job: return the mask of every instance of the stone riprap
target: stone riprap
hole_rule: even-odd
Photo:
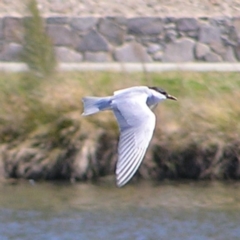
[[[162,18],[154,17],[136,17],[132,18],[118,17],[94,17],[49,17],[44,19],[47,32],[53,41],[57,58],[61,62],[169,62],[235,62],[240,61],[240,17],[190,18],[184,18],[166,17]],[[21,61],[20,57],[24,40],[23,17],[4,17],[0,19],[0,61],[12,62]]]

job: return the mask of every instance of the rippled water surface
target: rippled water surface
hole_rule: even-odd
[[[0,185],[0,240],[17,239],[33,239],[37,240],[44,239],[52,240],[63,239],[122,239],[153,240],[157,239],[186,240],[213,240],[240,239],[240,183],[235,182],[227,183],[216,182],[212,183],[178,183],[172,182],[157,184],[151,183],[131,184],[121,189],[116,188],[113,184],[103,183],[96,185],[88,184],[48,183],[40,183],[18,182],[14,184],[4,183]]]

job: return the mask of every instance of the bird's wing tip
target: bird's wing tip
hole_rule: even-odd
[[[123,182],[118,179],[116,181],[116,185],[118,188],[122,188],[125,184],[126,186],[126,182]]]

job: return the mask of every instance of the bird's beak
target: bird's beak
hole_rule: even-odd
[[[167,99],[169,99],[177,101],[177,98],[173,96],[169,95],[167,95]]]

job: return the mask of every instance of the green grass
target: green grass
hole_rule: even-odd
[[[38,8],[38,4],[36,0],[27,0],[26,3],[27,3],[26,7],[27,7],[29,17],[24,19],[23,24],[24,28],[24,32],[23,51],[21,55],[22,61],[26,63],[34,76],[43,77],[49,76],[55,71],[56,63],[56,58],[54,53],[54,49],[52,41],[48,35],[45,30],[44,22],[41,16]]]
[[[157,131],[160,136],[174,136],[174,139],[181,139],[181,142],[188,141],[195,141],[200,142],[208,140],[215,141],[227,141],[238,137],[240,130],[240,81],[238,73],[197,73],[175,72],[157,74],[155,73],[111,73],[107,72],[99,73],[94,72],[84,73],[59,73],[50,79],[44,79],[40,80],[27,74],[1,73],[0,80],[0,141],[10,141],[17,137],[25,136],[39,127],[44,124],[53,123],[58,119],[70,112],[79,112],[79,121],[83,121],[80,115],[82,109],[81,98],[86,95],[104,96],[109,95],[115,90],[136,85],[160,86],[170,93],[178,98],[178,102],[167,101],[160,105],[156,110],[158,118]],[[109,128],[108,126],[116,130],[115,120],[111,114],[99,114],[87,119],[96,125],[105,128]],[[107,125],[110,120],[111,124]],[[179,144],[177,140],[175,144]]]

